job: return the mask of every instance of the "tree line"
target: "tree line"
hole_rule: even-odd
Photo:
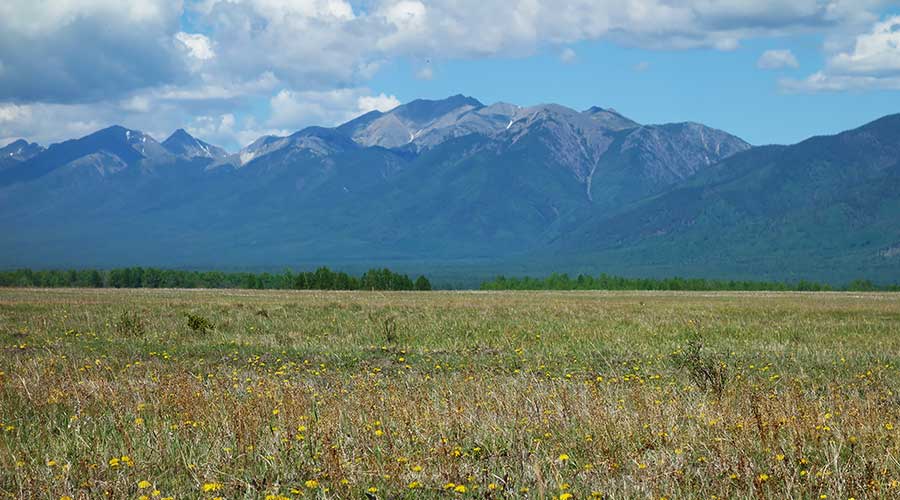
[[[107,270],[41,270],[21,269],[10,271],[0,271],[0,287],[45,287],[49,288],[68,287],[103,288],[224,288],[269,289],[340,290],[378,290],[391,291],[414,290],[431,290],[431,284],[424,275],[413,280],[407,275],[394,272],[388,269],[372,269],[359,276],[333,271],[327,267],[321,267],[311,272],[295,272],[288,270],[281,273],[262,273],[176,270],[136,267]]]
[[[900,291],[900,285],[879,286],[868,280],[857,280],[843,286],[835,287],[827,284],[803,280],[794,283],[763,281],[715,280],[699,278],[692,279],[675,277],[663,279],[641,278],[627,278],[603,274],[596,277],[581,274],[574,278],[566,274],[553,274],[544,278],[524,277],[520,278],[499,276],[492,280],[482,283],[481,290],[627,290],[708,291]]]

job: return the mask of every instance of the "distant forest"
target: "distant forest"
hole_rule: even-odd
[[[795,283],[764,281],[746,281],[675,278],[657,279],[646,278],[640,279],[627,278],[602,274],[598,276],[580,275],[574,278],[566,274],[553,274],[543,279],[527,277],[521,278],[509,278],[500,276],[481,285],[481,290],[663,290],[676,291],[680,290],[691,291],[900,291],[900,285],[880,286],[868,280],[857,280],[840,287],[836,287],[826,284],[802,280]]]
[[[406,275],[393,272],[388,269],[372,269],[358,277],[321,267],[313,272],[254,273],[207,271],[166,270],[152,268],[133,267],[109,270],[45,270],[37,271],[26,269],[0,272],[0,287],[38,287],[133,288],[217,288],[272,289],[337,290],[385,290],[390,291],[413,290],[431,290],[431,284],[425,276],[419,276],[414,282]]]
[[[261,289],[340,290],[426,291],[432,289],[432,284],[424,275],[412,280],[408,275],[394,272],[388,269],[372,269],[357,277],[322,266],[312,272],[261,273],[175,270],[135,267],[109,270],[41,270],[21,269],[10,271],[0,271],[0,287],[42,287],[49,288],[72,287],[97,288],[216,288]],[[867,280],[859,280],[837,287],[827,284],[802,280],[795,283],[767,281],[747,281],[676,278],[659,279],[645,278],[627,278],[602,274],[598,276],[580,275],[573,278],[566,274],[552,274],[545,278],[513,278],[500,276],[481,284],[480,290],[617,290],[724,291],[900,291],[900,285],[881,286]]]

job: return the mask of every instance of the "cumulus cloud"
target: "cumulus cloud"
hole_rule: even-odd
[[[770,70],[774,70],[786,68],[796,68],[800,65],[791,50],[784,49],[778,50],[767,50],[761,55],[757,62],[757,67],[761,69]]]
[[[399,101],[395,96],[383,94],[372,95],[370,90],[363,88],[349,88],[326,91],[299,91],[283,90],[271,99],[272,116],[267,123],[270,127],[296,129],[309,125],[318,125],[331,126],[340,124],[372,110],[387,111],[399,105]]]
[[[334,124],[367,110],[397,105],[395,97],[370,91],[365,86],[389,60],[406,57],[417,61],[527,55],[548,47],[559,49],[562,61],[573,62],[578,56],[568,45],[602,38],[625,46],[667,50],[691,48],[734,49],[748,38],[828,31],[826,51],[835,54],[821,74],[809,77],[808,88],[886,88],[897,73],[895,23],[877,22],[875,11],[887,0],[475,0],[159,0],[124,2],[120,0],[3,0],[0,11],[0,137],[23,136],[46,142],[75,136],[115,122],[161,135],[186,124],[231,147],[258,132],[292,130],[308,124]],[[432,68],[426,64],[415,72],[419,79],[433,78]],[[847,40],[843,32],[865,33]]]
[[[825,68],[801,80],[785,79],[781,81],[782,89],[793,92],[832,92],[849,90],[900,89],[900,16],[894,16],[873,24],[868,32],[857,35],[851,49],[836,52],[829,57]]]
[[[417,79],[422,80],[433,80],[434,76],[433,70],[430,65],[426,65],[417,71],[415,75]]]
[[[38,2],[27,0],[4,0],[0,5],[0,56],[5,68],[0,77],[0,101],[25,102],[84,102],[120,96],[133,90],[164,83],[175,83],[186,79],[186,66],[171,36],[176,30],[181,12],[181,3],[164,0],[146,0],[139,2],[120,2],[112,0],[87,0],[76,2],[68,0],[49,0]]]
[[[566,64],[572,64],[576,62],[577,58],[577,54],[572,48],[566,47],[561,51],[559,55],[560,61]]]
[[[193,58],[201,60],[208,60],[213,58],[215,54],[212,48],[212,44],[209,38],[201,34],[192,34],[184,32],[180,32],[175,35],[176,39],[183,44]]]
[[[852,74],[864,74],[887,75],[900,73],[900,16],[894,16],[882,22],[876,23],[870,32],[857,36],[853,51],[837,53],[830,61],[831,69],[836,72]]]

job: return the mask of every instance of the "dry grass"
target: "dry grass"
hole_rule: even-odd
[[[891,294],[639,293],[405,293],[208,291],[0,290],[0,492],[11,498],[263,498],[362,498],[482,497],[491,498],[823,498],[895,498],[900,496],[900,371],[900,296]],[[190,328],[188,315],[209,321],[205,328]]]

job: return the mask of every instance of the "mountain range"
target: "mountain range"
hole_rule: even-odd
[[[267,269],[302,268],[323,264],[350,270],[382,265],[462,283],[499,273],[602,272],[635,276],[687,275],[721,278],[841,281],[859,278],[896,282],[900,273],[900,115],[888,116],[862,127],[833,136],[812,138],[797,145],[754,147],[734,135],[696,123],[642,125],[611,109],[596,107],[581,111],[553,104],[524,107],[503,103],[488,105],[459,94],[442,100],[415,100],[387,112],[373,111],[334,128],[309,127],[288,136],[264,136],[233,155],[180,129],[161,142],[139,131],[113,126],[83,137],[44,147],[21,140],[0,149],[0,267],[108,267],[134,265],[170,267]]]

